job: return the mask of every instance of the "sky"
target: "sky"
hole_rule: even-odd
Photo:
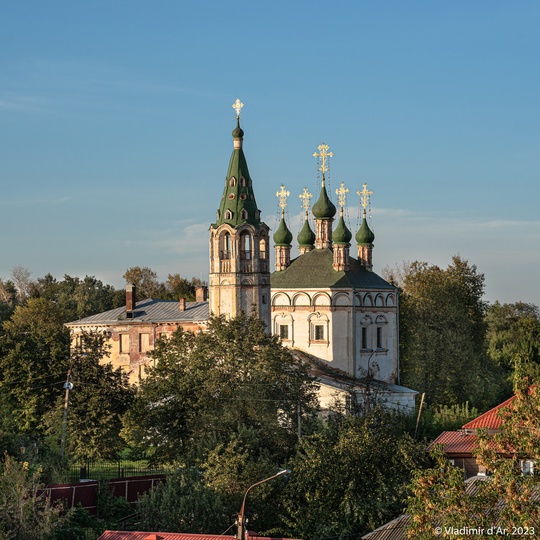
[[[341,181],[349,190],[346,213],[353,235],[358,227],[359,190],[365,181],[373,192],[371,200],[375,272],[416,260],[445,267],[459,254],[485,275],[486,301],[540,303],[540,66],[540,4],[537,0],[371,1],[274,0],[270,2],[206,0],[20,0],[3,4],[0,27],[0,278],[9,279],[12,267],[26,266],[35,280],[50,272],[54,277],[91,275],[117,287],[124,287],[123,273],[131,266],[150,266],[164,281],[169,273],[208,279],[208,227],[215,219],[231,154],[235,112],[231,106],[238,97],[244,104],[241,117],[246,155],[259,208],[266,223],[275,231],[280,216],[276,194],[282,183],[289,192],[287,218],[295,238],[302,220],[299,195],[306,186],[316,198],[320,181],[313,153],[324,140],[332,152],[329,179],[333,201]]]

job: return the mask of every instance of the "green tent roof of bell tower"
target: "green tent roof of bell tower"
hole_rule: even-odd
[[[244,131],[240,127],[239,119],[237,116],[237,124],[232,133],[234,144],[234,148],[231,156],[222,197],[216,220],[212,227],[216,228],[221,225],[226,223],[233,227],[237,227],[245,223],[247,223],[259,228],[261,224],[260,215],[260,211],[258,210],[252,186],[252,182],[244,153],[242,148]]]

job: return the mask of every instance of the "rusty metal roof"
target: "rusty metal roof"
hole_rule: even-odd
[[[410,520],[410,515],[404,514],[362,537],[362,540],[404,540],[407,538],[406,529]]]
[[[118,324],[151,323],[156,322],[161,323],[174,322],[207,321],[209,317],[209,308],[208,301],[202,302],[185,302],[185,310],[181,311],[178,300],[163,300],[150,298],[136,303],[136,309],[134,310],[132,318],[126,318],[126,307],[124,306],[104,312],[89,316],[79,320],[67,323],[67,326],[72,326],[105,324],[109,325]]]
[[[509,405],[512,401],[516,399],[516,396],[513,396],[504,402],[462,426],[465,429],[479,429],[484,428],[496,430],[501,428],[501,419],[498,413],[503,408]]]

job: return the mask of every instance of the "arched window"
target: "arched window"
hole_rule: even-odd
[[[231,258],[231,238],[229,233],[225,232],[220,239],[220,259],[222,260]]]
[[[232,220],[233,216],[233,213],[229,210],[228,209],[225,213],[225,219],[228,220]]]
[[[240,258],[244,260],[250,260],[252,257],[252,239],[250,233],[243,231],[240,236]]]
[[[235,177],[231,177],[229,184],[232,187],[236,186],[236,179]]]
[[[240,180],[240,185],[241,187],[245,187],[246,186],[246,182],[244,177],[241,177]]]
[[[243,220],[247,220],[248,218],[248,214],[247,210],[243,209],[241,212],[241,219]]]
[[[260,259],[267,259],[267,244],[266,239],[267,238],[263,237],[260,240],[259,245]]]

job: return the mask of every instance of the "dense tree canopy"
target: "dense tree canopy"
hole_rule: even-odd
[[[522,302],[511,304],[501,304],[497,302],[489,306],[486,317],[488,354],[499,365],[506,375],[507,379],[507,387],[509,387],[515,375],[519,379],[525,376],[531,376],[540,381],[540,315],[539,308],[535,305]]]
[[[431,540],[434,535],[435,527],[459,529],[463,527],[487,529],[494,525],[509,531],[527,528],[528,533],[521,532],[518,536],[536,536],[540,526],[540,483],[538,474],[523,474],[521,460],[534,460],[537,464],[540,457],[540,389],[539,385],[530,387],[518,385],[515,400],[500,413],[502,420],[501,432],[493,436],[482,434],[476,459],[490,471],[490,475],[481,481],[476,481],[473,489],[466,490],[462,472],[458,467],[452,467],[440,449],[434,452],[435,464],[433,468],[415,473],[412,488],[413,494],[408,501],[408,511],[412,517],[409,538]],[[478,534],[462,534],[460,538],[477,538]]]
[[[426,458],[424,445],[416,443],[410,436],[403,432],[400,418],[387,411],[378,409],[366,416],[332,417],[310,436],[302,438],[296,455],[288,464],[293,473],[281,502],[286,529],[285,534],[303,538],[339,537],[364,533],[377,527],[399,514],[413,470],[424,465]]]
[[[402,383],[421,392],[425,392],[427,401],[433,403],[451,405],[468,401],[476,406],[485,407],[490,405],[497,399],[496,382],[496,369],[485,352],[485,336],[486,328],[484,320],[486,305],[483,300],[484,276],[478,273],[476,267],[456,256],[447,269],[416,262],[409,266],[402,279],[401,312],[401,326],[400,330],[401,346]]]
[[[231,435],[243,428],[255,430],[258,434],[261,448],[269,448],[277,455],[285,456],[290,453],[296,439],[298,417],[309,418],[315,407],[314,386],[304,369],[279,342],[277,338],[266,333],[262,321],[242,315],[229,321],[219,318],[211,318],[207,331],[198,334],[176,331],[170,339],[159,341],[151,355],[156,362],[156,366],[148,370],[148,377],[142,382],[135,404],[130,413],[126,431],[137,443],[153,449],[155,459],[162,461],[185,460],[189,454],[208,451],[219,443],[228,443]]]

